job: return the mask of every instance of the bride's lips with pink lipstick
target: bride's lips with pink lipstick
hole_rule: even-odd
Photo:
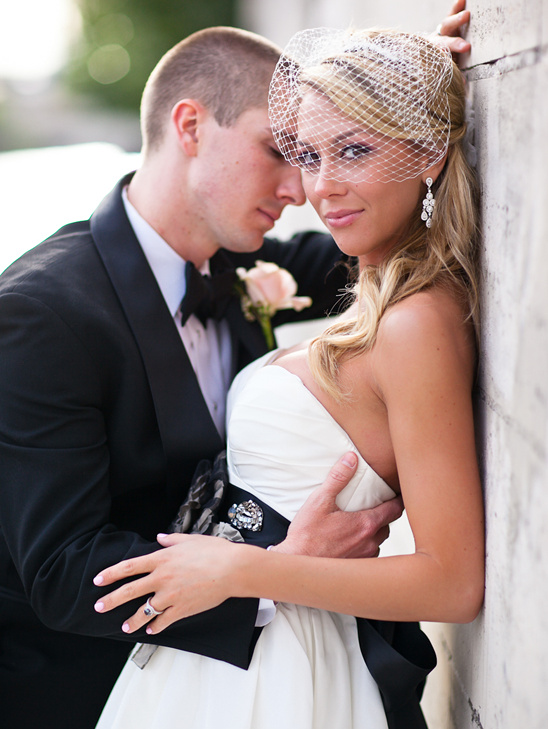
[[[340,209],[342,210],[332,211],[324,214],[324,218],[327,225],[334,228],[341,228],[350,225],[362,214],[363,210],[361,209],[354,210],[346,209]]]

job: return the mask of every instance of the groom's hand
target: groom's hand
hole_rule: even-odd
[[[331,470],[324,484],[313,492],[299,511],[290,525],[286,539],[272,550],[286,553],[339,558],[351,558],[374,557],[378,555],[380,546],[389,535],[389,524],[402,516],[403,504],[399,496],[371,509],[354,512],[343,512],[336,504],[336,496],[348,483],[354,474],[357,466],[357,456],[350,451],[339,460]]]

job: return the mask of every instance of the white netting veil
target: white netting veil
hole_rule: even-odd
[[[401,181],[419,176],[442,158],[447,150],[450,128],[450,118],[447,91],[452,79],[453,67],[450,52],[430,42],[425,36],[392,30],[343,30],[317,28],[299,32],[290,40],[277,65],[270,85],[269,112],[273,133],[280,150],[289,162],[313,174],[321,174],[327,179],[358,182],[378,182]]]

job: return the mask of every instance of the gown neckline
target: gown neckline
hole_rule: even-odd
[[[360,460],[385,486],[393,492],[395,497],[399,495],[375,470],[363,456],[349,435],[327,409],[310,390],[305,384],[299,375],[290,371],[281,365],[277,364],[271,359],[265,362],[259,369],[264,371],[268,368],[275,368],[279,371],[285,372],[290,377],[297,381],[298,385],[307,393],[307,396],[315,405],[346,438],[351,446],[349,449],[354,451]]]

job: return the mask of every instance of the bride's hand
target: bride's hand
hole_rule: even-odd
[[[235,586],[230,576],[234,567],[234,548],[242,547],[221,538],[197,535],[158,535],[158,542],[166,547],[151,554],[123,561],[100,572],[94,579],[94,584],[102,587],[116,583],[120,580],[142,575],[137,579],[124,584],[100,599],[95,605],[96,612],[106,612],[142,596],[144,604],[123,624],[122,631],[132,633],[148,623],[147,634],[157,634],[176,621],[217,606],[230,596],[230,588]],[[145,614],[146,600],[150,595],[150,606],[162,614],[152,619]]]
[[[466,10],[466,0],[455,0],[450,10],[450,13],[438,26],[435,33],[430,36],[430,40],[447,48],[451,51],[454,57],[458,57],[459,54],[469,52],[472,45],[461,37],[462,29],[470,20],[470,11]]]

